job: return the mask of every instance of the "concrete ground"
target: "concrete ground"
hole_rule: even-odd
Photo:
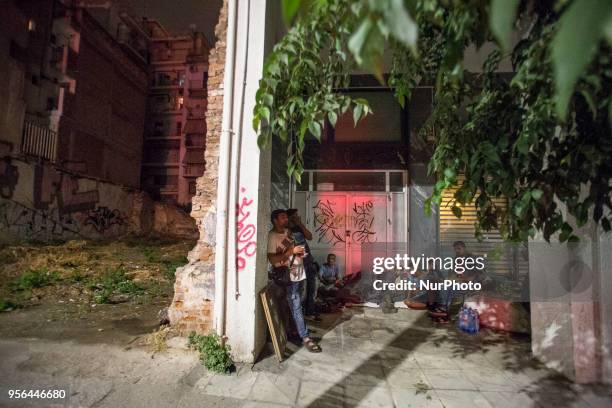
[[[322,337],[323,354],[313,354],[292,345],[287,359],[280,363],[269,353],[255,365],[241,365],[233,375],[213,375],[202,367],[195,352],[186,350],[184,338],[172,338],[167,351],[154,354],[134,342],[88,343],[67,340],[15,337],[0,341],[0,406],[9,407],[358,407],[612,407],[612,392],[610,388],[577,386],[539,365],[530,358],[529,339],[485,331],[475,335],[461,333],[452,326],[434,326],[422,312],[402,310],[395,314],[384,315],[379,309],[352,308],[341,314],[326,315],[313,334]],[[67,398],[60,400],[9,400],[8,389],[66,389]]]

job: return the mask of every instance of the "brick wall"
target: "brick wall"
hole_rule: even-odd
[[[169,310],[169,317],[172,325],[185,334],[193,330],[200,333],[208,333],[212,327],[214,288],[214,254],[216,219],[216,206],[219,146],[223,106],[223,82],[225,59],[227,24],[227,1],[224,0],[215,32],[217,40],[209,55],[208,104],[206,115],[206,130],[205,171],[203,176],[197,179],[196,193],[192,201],[192,216],[196,221],[201,238],[189,255],[190,264],[176,270],[175,295]]]

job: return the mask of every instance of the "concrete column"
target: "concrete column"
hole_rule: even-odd
[[[229,230],[226,306],[226,333],[233,357],[236,361],[253,362],[265,343],[266,337],[265,319],[260,300],[259,293],[267,283],[267,233],[269,229],[269,208],[271,175],[270,164],[270,148],[261,152],[257,144],[257,134],[252,128],[252,114],[255,102],[255,95],[262,75],[265,56],[277,39],[269,34],[271,29],[274,33],[279,20],[273,2],[252,0],[238,2],[238,15],[236,45],[236,65],[234,81],[234,99],[232,158],[230,180],[230,207],[228,220]],[[221,160],[219,166],[225,165]]]
[[[531,302],[532,349],[535,356],[547,366],[560,372],[578,383],[586,383],[611,382],[612,365],[610,351],[612,336],[612,301],[606,295],[612,287],[611,267],[612,263],[612,239],[609,234],[604,234],[593,225],[581,229],[581,243],[575,244],[545,243],[542,239],[529,242],[529,259]]]

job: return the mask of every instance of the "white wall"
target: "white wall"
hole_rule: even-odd
[[[610,352],[612,345],[612,299],[607,295],[612,288],[612,233],[605,234],[591,223],[578,231],[582,242],[570,245],[557,243],[547,244],[540,238],[529,242],[529,252],[531,307],[532,349],[534,356],[542,361],[545,365],[562,373],[578,383],[595,383],[599,382],[612,383],[612,356]]]
[[[228,210],[229,239],[228,250],[235,262],[228,262],[227,272],[226,315],[226,335],[232,350],[232,356],[236,361],[253,362],[266,342],[266,329],[259,293],[267,283],[267,273],[266,244],[269,220],[270,176],[270,150],[260,151],[257,145],[257,134],[252,128],[252,115],[256,93],[263,70],[264,57],[275,41],[278,21],[278,3],[261,0],[251,0],[249,9],[249,1],[238,1],[236,62],[234,89],[232,156],[236,162],[232,167],[238,171],[230,174],[230,206]],[[238,214],[232,210],[237,203]],[[222,157],[219,166],[224,166]]]

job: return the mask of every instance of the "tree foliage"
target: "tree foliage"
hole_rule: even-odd
[[[612,69],[612,2],[605,0],[309,0],[284,0],[284,18],[291,27],[267,60],[256,103],[253,122],[263,148],[274,136],[288,145],[287,171],[299,181],[303,168],[302,154],[307,133],[319,139],[326,121],[334,126],[339,115],[352,110],[355,122],[371,112],[365,99],[354,100],[336,90],[347,87],[350,72],[357,67],[367,69],[383,82],[383,73],[388,72],[387,84],[394,89],[398,102],[404,105],[415,87],[424,84],[435,84],[433,111],[424,131],[435,129],[436,145],[429,169],[438,179],[429,204],[440,204],[444,189],[457,186],[452,209],[456,216],[461,216],[461,205],[475,205],[478,217],[476,232],[498,228],[507,240],[524,240],[540,231],[547,240],[557,232],[561,241],[577,239],[567,217],[573,216],[580,227],[592,218],[608,232],[610,226],[612,159],[612,99],[611,95]],[[480,72],[467,72],[464,66],[464,55],[469,48],[480,49],[486,43],[492,43]],[[512,73],[499,75],[500,64],[506,59],[512,63]],[[502,208],[495,205],[495,197],[507,197],[510,206]],[[521,37],[518,41],[511,41],[512,35]]]

